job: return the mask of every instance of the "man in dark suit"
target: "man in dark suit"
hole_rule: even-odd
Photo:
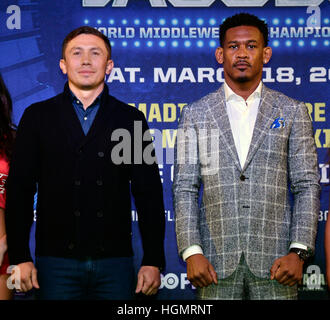
[[[103,34],[91,27],[81,27],[68,34],[63,43],[60,69],[69,77],[64,92],[48,100],[34,104],[25,110],[17,130],[17,138],[8,179],[6,221],[8,233],[8,250],[11,263],[19,267],[21,279],[21,291],[25,292],[34,288],[39,299],[132,299],[134,291],[134,279],[131,236],[131,191],[134,198],[139,217],[139,224],[144,254],[140,268],[135,293],[155,294],[160,284],[160,270],[164,265],[164,212],[162,188],[158,168],[153,151],[149,155],[149,159],[141,156],[144,150],[153,150],[152,141],[144,115],[138,110],[119,101],[110,95],[104,82],[105,74],[109,75],[113,67],[109,40]],[[36,231],[36,267],[33,262],[29,248],[29,235],[33,217],[33,202],[36,189],[38,193]]]

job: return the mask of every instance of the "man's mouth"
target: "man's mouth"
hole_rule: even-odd
[[[248,62],[240,61],[236,63],[235,62],[234,67],[235,67],[239,69],[247,69],[245,68],[250,67],[250,64]]]
[[[82,70],[77,73],[84,75],[89,75],[95,73],[93,71],[89,70]]]

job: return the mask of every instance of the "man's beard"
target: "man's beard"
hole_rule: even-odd
[[[243,77],[239,77],[235,80],[237,80],[237,82],[242,83],[248,82],[249,80],[249,78],[245,76],[241,76]]]

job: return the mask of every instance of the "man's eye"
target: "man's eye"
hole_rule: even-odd
[[[232,45],[228,47],[234,49],[237,48],[237,45]]]
[[[74,53],[73,51],[73,55],[79,55],[81,53],[79,51],[75,51]]]
[[[248,45],[248,48],[256,48],[256,45]]]
[[[101,54],[97,51],[95,51],[94,50],[93,55],[99,55]]]

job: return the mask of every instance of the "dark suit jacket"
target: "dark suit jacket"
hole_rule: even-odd
[[[64,92],[48,100],[34,104],[25,110],[18,127],[16,141],[7,184],[6,222],[10,263],[16,264],[31,260],[29,245],[30,228],[33,220],[33,206],[36,187],[38,192],[36,234],[36,255],[75,258],[83,258],[89,256],[96,258],[132,255],[131,210],[131,191],[134,197],[135,204],[139,217],[139,223],[144,253],[142,265],[164,266],[164,253],[163,246],[165,221],[162,188],[157,163],[147,164],[144,160],[139,164],[134,164],[134,152],[149,145],[151,141],[143,141],[138,131],[134,132],[134,125],[144,132],[149,128],[142,112],[117,100],[109,94],[106,84],[101,97],[100,108],[86,137],[83,132],[82,128],[71,102],[69,88],[66,83]],[[121,141],[112,141],[111,136],[117,128],[131,137],[131,141],[125,140],[131,157],[123,164],[115,164],[112,160],[111,153],[119,148]]]

